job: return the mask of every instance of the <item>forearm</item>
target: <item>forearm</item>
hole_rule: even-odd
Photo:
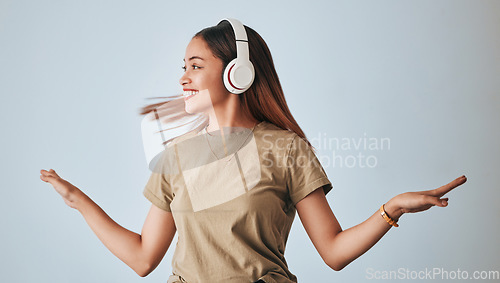
[[[339,233],[332,239],[330,249],[331,253],[329,266],[335,270],[340,270],[367,251],[379,241],[389,230],[392,226],[380,215],[380,211],[377,210],[373,215],[363,222],[355,226],[345,230]],[[393,206],[390,200],[385,206],[385,210],[390,217],[397,221],[402,214],[403,213]]]
[[[141,235],[138,234],[126,229],[118,224],[113,220],[93,201],[89,197],[83,193],[79,193],[77,199],[75,207],[82,215],[90,227],[103,244],[116,256],[140,275],[143,276],[149,272],[150,267],[142,252],[142,244]]]

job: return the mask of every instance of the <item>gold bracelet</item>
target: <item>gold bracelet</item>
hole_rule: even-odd
[[[380,212],[382,216],[387,222],[388,223],[391,225],[395,227],[399,227],[399,226],[396,221],[389,217],[385,211],[384,207],[384,203],[380,208]]]

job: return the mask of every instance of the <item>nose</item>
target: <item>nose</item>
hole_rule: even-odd
[[[179,83],[183,86],[190,83],[191,81],[188,75],[188,72],[185,72],[181,77],[179,81]]]

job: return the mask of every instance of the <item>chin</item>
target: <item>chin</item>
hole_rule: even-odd
[[[210,107],[211,106],[196,104],[198,103],[192,103],[189,101],[188,100],[185,104],[185,111],[189,114],[207,113],[207,111]]]
[[[194,108],[187,105],[185,107],[185,112],[189,114],[196,114],[200,112],[195,109],[197,108],[193,109]]]
[[[204,93],[200,92],[201,93],[185,101],[185,111],[190,114],[204,113],[208,113],[211,108],[213,111],[213,107],[212,102],[208,93]]]

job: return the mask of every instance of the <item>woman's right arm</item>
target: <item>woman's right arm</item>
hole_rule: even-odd
[[[65,180],[59,177],[55,171],[51,169],[51,171],[41,170],[41,180],[50,183],[54,188],[63,198],[66,204],[80,212],[90,227],[105,246],[116,256],[142,277],[146,276],[157,267],[163,257],[168,249],[175,234],[176,230],[175,224],[171,213],[152,205],[145,221],[141,234],[133,232],[121,226],[111,219],[99,206],[80,190]]]

